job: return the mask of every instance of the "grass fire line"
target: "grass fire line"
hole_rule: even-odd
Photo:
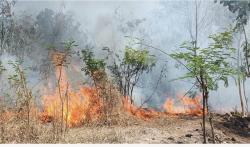
[[[101,99],[98,95],[97,88],[93,87],[79,85],[79,90],[73,90],[70,84],[67,88],[67,83],[69,83],[68,78],[66,74],[65,68],[63,68],[61,75],[61,83],[60,85],[62,93],[68,93],[68,107],[65,102],[63,108],[64,120],[68,120],[68,127],[74,127],[82,125],[86,121],[95,121],[101,117],[103,104],[102,105]],[[171,98],[167,98],[163,106],[165,112],[156,111],[152,108],[140,108],[130,102],[128,97],[123,97],[123,108],[128,112],[138,118],[145,120],[149,120],[155,117],[166,115],[179,115],[177,114],[190,115],[201,116],[202,114],[201,96],[197,96],[193,98],[179,94],[177,94],[177,98],[178,98],[180,102],[179,104],[175,104],[175,100]],[[43,104],[43,112],[41,112],[41,118],[42,122],[50,122],[53,120],[59,119],[60,113],[61,115],[60,108],[61,106],[59,93],[56,89],[55,91],[51,92],[53,94],[44,95],[42,96]],[[56,76],[59,77],[59,68],[56,71]],[[43,92],[45,93],[49,93],[49,88],[43,88],[48,89]]]

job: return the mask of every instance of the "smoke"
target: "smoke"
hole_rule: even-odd
[[[3,72],[2,76],[6,78],[7,76],[13,73],[14,73],[14,71],[13,67],[8,63],[13,62],[17,61],[16,60],[16,57],[8,54],[6,53],[2,54],[0,57],[1,57],[0,60],[4,66],[4,67],[6,70],[7,71]]]
[[[178,49],[180,44],[184,41],[190,41],[194,35],[195,11],[194,1],[137,1],[18,1],[15,7],[15,14],[25,11],[30,14],[35,18],[38,14],[46,8],[53,10],[55,12],[60,12],[66,14],[71,14],[73,20],[76,20],[79,24],[79,29],[82,31],[71,36],[80,44],[79,48],[84,48],[85,45],[90,45],[94,47],[95,54],[100,58],[104,58],[103,47],[108,47],[117,52],[117,54],[122,55],[124,50],[125,45],[129,43],[125,36],[130,36],[133,38],[138,38],[143,39],[145,43],[159,48],[169,53]],[[187,92],[192,86],[194,81],[190,80],[180,81],[171,81],[174,79],[183,76],[186,71],[183,67],[177,65],[175,61],[155,49],[149,48],[151,54],[157,55],[157,64],[151,73],[144,74],[139,82],[138,86],[135,90],[136,103],[139,104],[148,97],[152,96],[149,106],[160,108],[164,100],[168,97],[175,97],[176,92]],[[209,42],[207,37],[211,34],[221,31],[228,27],[228,24],[232,23],[233,14],[229,13],[223,5],[216,4],[212,1],[201,1],[198,8],[199,14],[199,22],[198,45],[205,48]],[[221,108],[230,109],[234,107],[240,107],[239,102],[239,98],[237,88],[235,85],[234,80],[230,80],[229,87],[225,88],[222,83],[217,91],[212,92],[210,96],[210,103],[213,108]],[[35,54],[39,56],[25,62],[26,65],[32,65],[32,60],[36,60],[40,56],[47,56],[47,52],[38,47]],[[39,75],[36,71],[29,80],[35,83],[40,79]],[[6,63],[7,58],[16,59],[13,57],[5,55],[0,57]],[[74,59],[74,64],[79,68],[81,63],[78,59]],[[75,74],[83,78],[84,74]],[[247,97],[250,97],[249,91],[247,91]],[[162,70],[164,70],[164,74],[160,75]],[[148,47],[140,46],[143,49]],[[81,37],[74,38],[76,35]],[[249,85],[249,79],[246,84]],[[38,60],[36,63],[42,61]]]
[[[9,75],[13,75],[14,72],[15,74],[14,68],[8,63],[17,61],[15,56],[12,56],[8,54],[5,53],[0,56],[0,61],[1,61],[3,65],[5,70],[0,76],[0,82],[1,80],[0,89],[0,100],[6,96],[8,93],[9,95],[8,100],[6,100],[7,103],[12,104],[13,100],[14,101],[12,97],[11,98],[11,93],[12,93],[10,89],[10,86],[7,79],[11,76]]]

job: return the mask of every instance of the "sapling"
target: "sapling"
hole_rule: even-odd
[[[198,84],[198,88],[202,92],[203,102],[203,120],[202,124],[203,130],[203,139],[206,144],[206,131],[205,127],[206,113],[210,114],[208,109],[208,105],[209,91],[218,89],[218,81],[223,80],[226,87],[228,84],[228,77],[231,75],[236,74],[236,71],[230,65],[229,61],[234,59],[231,54],[235,52],[235,48],[232,47],[232,31],[227,31],[209,36],[212,41],[207,48],[195,47],[190,42],[186,42],[181,45],[181,48],[185,49],[185,51],[179,51],[171,54],[171,57],[177,60],[182,62],[185,66],[188,72],[184,76],[178,79],[183,79],[190,78],[195,80]],[[213,131],[212,121],[212,117],[211,114],[209,119],[212,131]],[[214,135],[214,131],[213,134],[213,142],[215,142]]]

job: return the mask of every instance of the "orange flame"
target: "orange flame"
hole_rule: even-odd
[[[94,121],[98,119],[101,115],[102,104],[98,95],[98,91],[94,88],[83,86],[79,87],[79,91],[73,91],[68,82],[68,79],[64,68],[62,68],[61,75],[59,68],[57,68],[56,73],[57,80],[58,79],[60,74],[61,76],[60,85],[60,93],[57,89],[53,94],[47,95],[42,96],[43,101],[44,109],[42,116],[42,121],[47,122],[52,121],[52,119],[59,119],[60,115],[63,111],[63,119],[69,124],[66,124],[70,127],[81,125],[84,121]],[[63,106],[63,110],[62,109],[62,104]]]
[[[97,120],[101,118],[103,111],[103,104],[96,88],[89,87],[85,86],[79,86],[79,90],[73,90],[69,84],[65,69],[60,66],[56,68],[56,75],[57,79],[60,79],[58,87],[57,85],[57,90],[53,93],[42,97],[44,109],[41,116],[41,120],[44,122],[51,122],[49,121],[64,119],[65,125],[67,121],[67,126],[70,127],[78,126],[82,124],[86,121],[92,122]],[[200,102],[202,98],[201,96],[197,96],[192,98],[178,94],[177,97],[180,102],[176,104],[174,99],[168,98],[165,102],[163,106],[164,110],[169,114],[177,115],[180,114],[195,115],[199,116],[202,115],[202,106]],[[145,120],[149,120],[155,117],[165,115],[166,113],[161,112],[154,109],[146,108],[139,107],[131,103],[131,99],[127,96],[123,98],[123,107],[125,110],[138,118]],[[60,92],[58,91],[60,87]]]
[[[169,114],[175,114],[173,115],[180,114],[194,115],[201,116],[202,114],[202,106],[201,104],[202,96],[198,95],[193,98],[186,96],[184,96],[180,94],[178,94],[177,97],[180,101],[180,104],[178,105],[176,105],[174,99],[170,98],[167,98],[163,106],[164,110]]]
[[[148,120],[159,115],[161,113],[156,111],[157,110],[146,108],[148,109],[144,108],[138,107],[132,104],[130,99],[127,95],[127,97],[124,97],[123,101],[123,105],[124,109],[133,115],[139,118],[144,120]]]

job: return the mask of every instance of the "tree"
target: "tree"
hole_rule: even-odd
[[[53,10],[46,8],[37,15],[36,18],[35,22],[37,35],[40,42],[43,46],[47,46],[52,45],[57,47],[62,46],[61,42],[64,42],[68,40],[74,40],[78,42],[83,41],[80,39],[86,39],[80,35],[84,35],[84,33],[80,31],[80,24],[74,21],[73,16],[69,14],[66,14],[62,12],[54,12]]]
[[[237,14],[236,21],[240,24],[238,25],[242,24],[246,25],[249,17],[250,5],[250,1],[248,0],[241,1],[235,0],[220,0],[220,4],[223,4],[223,6],[228,7],[229,11],[234,12],[232,13],[237,13],[236,16]],[[217,2],[217,1],[218,0],[214,1]]]
[[[92,77],[92,78],[94,82],[95,86],[98,86],[98,81],[103,78],[104,75],[106,74],[105,71],[106,64],[104,60],[103,59],[99,59],[95,58],[93,53],[90,49],[86,49],[81,51],[81,58],[85,64],[85,65],[82,69],[88,76]]]
[[[149,51],[145,49],[141,50],[132,48],[128,46],[127,45],[125,49],[124,57],[123,59],[119,59],[120,57],[116,54],[113,62],[113,65],[108,66],[108,67],[113,75],[121,93],[125,96],[130,96],[131,100],[131,103],[133,103],[133,91],[141,76],[144,72],[150,72],[155,65],[156,61],[155,57],[154,56],[149,54]],[[116,62],[115,58],[118,58],[118,61],[120,60],[122,62]],[[112,53],[109,55],[113,55]]]
[[[248,0],[241,1],[233,0],[220,0],[220,4],[224,4],[222,5],[229,8],[227,9],[233,13],[236,13],[235,26],[235,32],[241,35],[243,35],[244,39],[244,40],[238,49],[238,59],[237,63],[238,73],[237,81],[239,89],[240,103],[241,101],[242,116],[246,115],[245,114],[245,109],[248,111],[248,100],[245,93],[245,82],[248,77],[250,77],[250,44],[249,44],[247,35],[245,27],[247,24],[249,19],[250,9],[250,1]],[[240,63],[242,61],[239,61],[240,59],[241,51],[244,55],[244,61],[245,61],[241,66]],[[244,95],[246,108],[245,108],[244,104],[243,99],[243,97]],[[243,94],[242,92],[243,90]]]
[[[10,0],[0,0],[0,23],[1,21],[0,28],[0,56],[8,47],[8,43],[10,40],[12,34],[13,28],[13,23],[12,14],[13,16],[12,8],[15,4],[15,2],[14,0],[8,1]]]
[[[59,74],[57,78],[57,84],[59,96],[61,104],[61,124],[60,129],[61,133],[63,133],[64,121],[64,109],[65,101],[67,102],[66,105],[66,121],[65,130],[67,130],[68,111],[68,95],[63,96],[62,91],[63,93],[63,86],[61,83],[63,79],[62,78],[62,73],[63,67],[67,67],[67,66],[69,63],[69,57],[71,57],[73,53],[73,51],[72,51],[74,47],[79,46],[75,44],[75,41],[69,41],[63,43],[64,46],[61,52],[57,50],[52,54],[52,60],[55,67],[59,69]],[[67,93],[68,87],[67,88],[65,93]]]
[[[209,91],[218,89],[218,81],[220,80],[224,81],[226,87],[228,84],[228,77],[236,72],[232,69],[228,61],[232,58],[231,54],[236,50],[232,46],[232,31],[227,31],[209,36],[212,41],[212,43],[206,48],[194,47],[191,42],[186,42],[181,45],[181,48],[186,49],[186,52],[178,52],[171,54],[171,57],[179,61],[183,61],[183,65],[187,68],[188,71],[183,78],[182,76],[180,79],[190,78],[195,79],[198,84],[198,87],[202,93],[203,99],[203,121],[202,125],[203,129],[203,135],[204,143],[206,143],[206,131],[205,127],[206,115],[206,111],[210,114],[208,109],[208,105]],[[210,121],[212,132],[213,132],[212,122]],[[196,52],[198,54],[193,54]]]
[[[48,54],[50,54],[53,49],[61,49],[58,51],[63,51],[64,46],[63,46],[62,42],[66,42],[69,40],[73,40],[77,42],[79,46],[81,46],[80,42],[86,43],[86,38],[85,33],[83,33],[80,29],[80,24],[78,23],[74,20],[72,15],[63,13],[64,12],[54,12],[53,10],[46,8],[37,15],[35,20],[36,32],[37,35],[36,39],[38,43],[38,46],[34,52],[35,53],[33,56],[34,60],[38,63],[40,71],[44,76],[45,77],[47,77],[53,69],[51,67],[52,65],[50,60]],[[40,53],[44,55],[43,58],[38,58],[38,60],[36,54]]]
[[[9,76],[9,81],[12,87],[13,88],[14,88],[16,96],[17,96],[16,103],[17,113],[19,113],[23,115],[26,125],[26,130],[28,135],[28,139],[30,142],[31,132],[32,134],[30,126],[31,124],[31,113],[32,103],[34,100],[34,98],[31,90],[28,86],[26,71],[28,69],[22,68],[22,61],[17,61],[15,62],[9,62],[10,66],[11,64],[14,70],[15,70],[14,74]]]
[[[16,56],[22,60],[23,60],[25,56],[31,56],[30,52],[36,48],[35,44],[37,37],[35,23],[33,17],[24,13],[19,17],[18,17],[15,19],[13,19],[12,33],[9,39],[8,40],[7,44],[9,47],[7,52],[11,54]]]
[[[113,109],[117,103],[118,98],[113,96],[111,88],[112,90],[113,88],[111,84],[109,84],[109,81],[105,70],[106,68],[106,64],[104,60],[105,59],[99,59],[95,57],[93,52],[89,49],[85,49],[81,51],[81,58],[83,61],[84,65],[82,69],[82,71],[84,71],[86,75],[90,76],[94,83],[95,89],[98,95],[98,96],[102,101],[102,108],[101,108],[103,112],[102,118],[105,124],[106,123],[112,123],[108,120],[110,120],[113,110]]]
[[[245,83],[247,79],[247,73],[245,69],[245,67],[242,62],[242,50],[240,42],[241,44],[241,34],[240,37],[239,41],[238,39],[237,54],[237,65],[236,70],[237,68],[237,74],[235,80],[236,85],[238,88],[239,95],[240,99],[241,109],[241,115],[244,116],[245,116],[246,112],[245,114],[245,108],[247,112],[248,110],[248,100],[246,96],[245,87]],[[245,104],[244,106],[244,101],[245,99]],[[244,99],[243,98],[244,96]]]
[[[250,1],[248,0],[241,1],[233,0],[220,0],[220,4],[223,4],[223,6],[228,7],[229,11],[230,11],[233,13],[237,13],[236,16],[236,22],[235,29],[244,34],[244,38],[245,40],[242,45],[245,57],[245,65],[247,76],[250,76],[250,49],[246,32],[245,27],[247,24],[249,18],[250,10]]]

